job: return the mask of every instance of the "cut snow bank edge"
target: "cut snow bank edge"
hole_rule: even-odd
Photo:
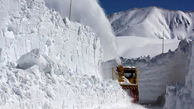
[[[192,53],[190,57],[189,71],[188,72],[185,79],[185,83],[183,84],[171,85],[166,88],[166,100],[165,104],[164,109],[193,109],[194,105],[194,69],[193,71],[194,65],[194,44],[192,41]]]
[[[10,0],[6,1],[2,1],[1,5],[2,7],[0,14],[4,19],[1,20],[0,36],[1,44],[0,42],[1,54],[1,65],[11,64],[15,64],[16,60],[21,56],[34,49],[37,49],[45,55],[50,57],[55,60],[58,60],[58,62],[64,63],[73,71],[88,74],[95,75],[99,75],[100,63],[102,60],[103,54],[101,48],[100,40],[94,32],[88,27],[77,23],[73,23],[66,19],[63,21],[59,14],[54,11],[49,10],[44,4],[43,0],[28,1],[24,0],[20,1],[21,0]],[[6,15],[3,14],[6,13]]]
[[[123,66],[124,65],[133,66],[137,66],[139,73],[138,71],[139,85],[138,84],[139,91],[139,95],[140,103],[156,103],[156,102],[161,100],[161,96],[164,96],[166,90],[165,90],[168,85],[172,85],[178,83],[184,84],[186,75],[189,70],[189,66],[191,51],[191,44],[185,41],[181,41],[178,48],[173,52],[171,51],[168,52],[157,56],[153,58],[148,57],[144,57],[136,59],[129,59],[121,58]]]
[[[103,56],[103,60],[106,61],[112,59],[113,59],[116,57],[118,57],[117,54],[116,50],[115,37],[112,31],[111,25],[105,14],[103,10],[100,6],[98,2],[98,0],[73,0],[72,2],[71,19],[72,21],[76,21],[89,26],[97,33],[101,41],[101,45],[104,53]],[[50,8],[54,9],[60,13],[62,17],[69,17],[69,10],[70,0],[45,0],[47,6]]]

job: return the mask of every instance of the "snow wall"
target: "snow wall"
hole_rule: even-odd
[[[111,26],[103,10],[100,6],[98,2],[98,0],[72,0],[72,20],[75,21],[82,23],[82,24],[90,26],[98,35],[100,37],[101,43],[104,53],[104,60],[106,61],[114,58],[117,57],[116,47],[114,34],[113,34]],[[45,0],[48,7],[54,9],[59,12],[64,17],[68,17],[69,15],[70,0]]]
[[[63,20],[58,13],[47,8],[43,0],[1,0],[0,5],[1,9],[0,14],[0,85],[0,108],[3,109],[99,109],[116,108],[114,107],[132,109],[136,108],[140,109],[143,108],[131,103],[130,99],[127,95],[120,87],[116,81],[104,81],[100,79],[99,69],[103,54],[101,47],[100,40],[96,34],[88,27],[75,22],[71,22],[67,19]]]
[[[64,20],[65,24],[64,25],[63,20],[59,14],[53,11],[47,9],[44,4],[44,1],[40,0],[35,0],[34,2],[31,0],[11,0],[5,1],[5,0],[1,2],[1,7],[2,7],[0,15],[1,15],[0,39],[1,41],[0,45],[3,63],[15,62],[22,55],[34,49],[38,49],[44,54],[58,61],[66,64],[73,71],[77,71],[88,74],[88,73],[96,75],[99,73],[99,67],[102,60],[103,54],[101,48],[100,40],[94,32],[89,27],[81,25],[77,23],[70,23],[67,18]]]
[[[153,103],[162,102],[160,101],[161,99],[160,98],[165,95],[165,90],[168,85],[173,85],[177,83],[184,84],[185,80],[185,76],[186,76],[189,69],[190,56],[191,52],[191,44],[190,44],[186,41],[181,41],[178,47],[174,52],[170,51],[166,53],[157,56],[153,58],[147,57],[143,57],[136,59],[127,59],[121,58],[122,62],[123,65],[134,66],[136,66],[139,70],[138,74],[139,82],[139,91],[140,103]]]
[[[192,54],[190,58],[189,71],[186,77],[185,84],[181,84],[171,85],[167,87],[166,92],[166,100],[165,104],[164,109],[193,109],[194,105],[194,69],[193,71],[194,65],[194,45],[192,41]]]

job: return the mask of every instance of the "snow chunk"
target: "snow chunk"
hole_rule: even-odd
[[[15,37],[13,32],[11,31],[7,31],[4,33],[6,37],[10,39],[14,39]]]
[[[39,49],[34,49],[28,53],[21,56],[17,62],[18,63],[17,67],[23,69],[28,69],[35,65],[39,66],[42,71],[47,72],[51,72],[51,65],[45,57],[46,56],[41,55],[41,54]]]

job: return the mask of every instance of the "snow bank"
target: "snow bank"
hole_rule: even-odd
[[[1,57],[3,61],[2,63],[6,64],[10,62],[15,63],[17,59],[28,52],[34,49],[37,49],[45,55],[66,64],[72,71],[78,71],[87,74],[99,75],[100,64],[103,54],[101,48],[100,40],[97,36],[89,27],[76,23],[72,23],[67,19],[63,20],[57,12],[49,10],[44,4],[43,0],[28,1],[24,0],[20,1],[21,0],[10,0],[6,1],[4,0],[1,4],[2,8],[0,14],[4,19],[1,20],[0,37],[1,42],[0,44],[0,48],[2,48],[2,55]],[[6,15],[3,14],[6,13]]]
[[[0,66],[0,108],[3,109],[67,109],[104,109],[116,107],[132,108],[136,108],[141,109],[142,107],[132,104],[130,98],[120,87],[116,81],[102,81],[99,74],[100,65],[103,54],[101,47],[100,40],[94,32],[88,27],[75,22],[71,22],[67,19],[63,20],[58,13],[47,8],[43,0],[2,0],[0,4],[1,9],[0,14]]]
[[[13,68],[0,68],[1,74],[0,73],[1,78],[0,85],[0,108],[3,109],[34,109],[93,109],[97,109],[95,108],[104,109],[108,109],[114,107],[121,107],[119,106],[129,107],[129,109],[135,108],[141,109],[142,107],[131,104],[129,98],[121,89],[117,82],[109,81],[102,81],[94,76],[84,75],[78,74],[75,72],[70,72],[70,69],[60,65],[54,68],[52,76],[39,70],[39,66],[36,65],[26,70],[22,70]]]
[[[90,26],[98,35],[100,38],[102,46],[104,53],[104,60],[107,60],[115,58],[117,55],[115,42],[115,38],[111,28],[111,26],[103,10],[100,6],[98,2],[98,0],[72,0],[72,20],[75,21],[82,23],[82,24]],[[44,0],[46,1],[46,5],[50,8],[52,8],[59,12],[64,17],[68,17],[69,15],[69,5],[70,0]]]
[[[147,57],[143,57],[136,59],[126,59],[122,58],[122,61],[123,65],[136,66],[139,70],[138,76],[139,80],[139,91],[140,103],[155,103],[160,100],[161,96],[164,96],[166,90],[165,90],[168,85],[173,85],[177,83],[179,83],[183,84],[185,81],[185,77],[188,71],[189,67],[191,49],[191,45],[185,41],[181,41],[178,48],[174,52],[170,51],[164,54],[161,54],[153,58]]]
[[[102,68],[102,73],[101,74],[103,78],[104,79],[112,79],[112,75],[113,77],[112,72],[112,68],[116,68],[117,65],[118,67],[118,62],[115,60],[108,60],[110,61],[102,62],[102,66],[101,64]],[[115,74],[114,76],[115,80],[117,78]]]
[[[190,58],[190,62],[189,71],[185,79],[186,79],[184,85],[176,85],[167,87],[166,98],[166,100],[164,108],[167,109],[193,109],[194,105],[194,75],[193,69],[194,67],[194,45],[192,41],[192,54]],[[174,90],[175,91],[171,91],[168,89],[173,88]],[[175,99],[170,99],[173,98]]]

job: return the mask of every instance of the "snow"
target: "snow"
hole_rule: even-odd
[[[109,109],[114,107],[132,109],[136,108],[139,109],[145,109],[142,106],[131,103],[131,98],[122,90],[117,81],[113,81],[109,79],[103,80],[100,74],[101,68],[101,62],[103,62],[103,56],[104,56],[99,36],[90,27],[74,22],[70,21],[66,18],[63,20],[60,15],[56,12],[47,8],[43,0],[1,0],[0,5],[1,9],[0,14],[0,70],[0,108],[3,109],[75,109]]]
[[[194,62],[193,64],[194,60],[193,62],[194,56],[194,46],[192,41],[192,50],[190,58],[190,61],[189,70],[185,78],[185,83],[183,84],[172,85],[167,87],[166,96],[166,100],[164,108],[167,109],[173,109],[171,108],[180,109],[192,109],[194,105],[194,88],[193,84],[194,84],[193,78],[194,80],[193,68]],[[171,90],[172,88],[173,90],[173,91]]]
[[[138,69],[138,78],[139,98],[139,102],[142,103],[156,103],[161,101],[163,99],[159,99],[165,95],[167,85],[173,85],[177,83],[184,84],[186,75],[189,70],[190,55],[191,51],[191,46],[188,42],[184,41],[181,41],[178,47],[174,52],[170,51],[166,53],[158,55],[158,56],[152,58],[148,57],[144,57],[135,59],[129,59],[121,58],[122,62],[123,65],[136,66]]]
[[[116,37],[116,43],[118,50],[117,50],[120,57],[129,58],[137,58],[143,56],[148,56],[153,57],[162,53],[162,39],[158,39],[148,38],[133,36],[120,36]],[[169,50],[173,51],[177,48],[180,41],[178,40],[173,40],[165,39],[164,42],[164,53],[168,52]]]
[[[78,108],[82,109],[97,108],[106,108],[111,107],[108,105],[114,104],[120,106],[131,106],[126,103],[130,103],[130,101],[124,92],[119,92],[121,91],[120,87],[116,82],[110,81],[105,81],[101,82],[99,79],[94,76],[83,75],[72,73],[74,72],[69,72],[67,68],[63,68],[63,66],[58,66],[54,71],[52,76],[39,70],[38,71],[38,66],[34,66],[27,70],[21,70],[13,68],[10,69],[6,68],[1,68],[1,92],[0,90],[1,96],[1,109],[13,108],[16,109],[26,108],[31,109],[43,109],[54,108],[58,109],[63,108],[63,109]],[[118,100],[118,98],[122,98],[122,100]],[[120,89],[120,91],[117,90]]]
[[[124,35],[115,38],[112,32],[111,27],[103,11],[96,0],[75,0],[73,5],[72,18],[72,22],[67,18],[62,19],[61,15],[66,18],[69,1],[64,5],[64,1],[58,0],[54,1],[48,0],[32,0],[2,0],[0,3],[0,70],[0,108],[4,109],[89,109],[143,109],[146,107],[131,103],[131,99],[124,90],[123,91],[116,80],[111,80],[112,76],[112,68],[120,64],[119,59],[112,59],[118,55],[122,57],[121,60],[123,65],[137,67],[139,71],[138,75],[139,79],[139,95],[140,103],[156,103],[163,102],[163,97],[166,97],[164,108],[169,109],[175,108],[180,109],[192,109],[194,96],[193,78],[193,60],[194,48],[192,44],[186,41],[170,40],[171,39],[183,39],[187,37],[192,39],[193,31],[193,13],[184,13],[180,11],[175,12],[151,7],[147,9],[138,9],[126,12],[121,12],[109,18],[117,35]],[[162,40],[157,38],[165,37],[165,51],[161,55],[161,46]],[[61,13],[60,13],[48,8],[53,8]],[[162,108],[157,106],[147,108]],[[124,24],[129,24],[127,28]]]
[[[145,106],[150,109],[163,108],[158,105],[164,105],[163,109],[193,109],[194,103],[194,91],[193,83],[194,85],[193,68],[193,42],[180,41],[178,40],[182,39],[193,40],[194,33],[193,28],[194,28],[193,21],[194,12],[171,11],[155,7],[149,7],[147,8],[135,9],[122,12],[115,13],[109,16],[109,19],[116,35],[116,42],[118,49],[118,53],[120,57],[121,55],[122,64],[132,66],[136,66],[139,70],[138,76],[139,78],[139,89],[140,103],[151,104],[158,106]],[[163,36],[165,45],[163,54],[161,54],[162,50],[162,40]],[[181,43],[178,45],[179,42]]]
[[[79,71],[83,73],[90,72],[91,74],[95,74],[100,70],[99,65],[102,60],[103,54],[101,49],[100,40],[94,32],[89,27],[76,23],[72,23],[67,19],[64,20],[66,24],[64,24],[62,19],[59,14],[54,11],[48,10],[48,8],[44,6],[44,1],[27,1],[23,0],[18,3],[20,1],[2,1],[2,7],[7,3],[16,3],[17,6],[21,7],[12,13],[12,5],[8,8],[2,8],[2,12],[7,11],[5,12],[10,12],[8,18],[3,21],[7,24],[1,26],[2,28],[0,39],[1,41],[0,48],[2,48],[2,57],[5,63],[11,62],[13,63],[17,61],[21,56],[34,49],[39,49],[39,52],[43,52],[45,55],[57,60],[60,62],[64,63],[74,71]],[[14,37],[8,35],[10,34],[4,34],[9,31],[13,32]],[[86,67],[90,65],[87,69]]]
[[[102,66],[101,64],[102,68],[101,74],[104,80],[105,79],[112,79],[112,75],[113,77],[112,72],[112,67],[115,71],[116,66],[118,66],[118,64],[116,60],[111,60],[103,62],[102,61]],[[118,77],[114,76],[115,79]]]
[[[17,68],[20,68],[26,70],[24,69],[28,69],[35,65],[39,66],[39,68],[46,73],[50,73],[52,68],[52,63],[49,62],[53,62],[48,60],[49,58],[46,56],[40,54],[40,50],[38,49],[33,49],[32,51],[24,55],[23,55],[18,59],[17,64]]]
[[[71,19],[72,21],[76,21],[88,26],[89,26],[97,33],[99,38],[100,38],[102,47],[104,52],[103,59],[106,61],[112,59],[113,59],[118,56],[117,55],[115,41],[115,37],[112,31],[111,25],[105,14],[103,10],[100,6],[98,2],[98,0],[72,0],[72,14]],[[69,17],[69,10],[70,0],[45,0],[46,4],[48,7],[57,11],[61,14],[62,17]]]
[[[119,36],[135,36],[151,38],[161,38],[165,37],[165,39],[183,39],[188,38],[192,39],[194,35],[193,27],[194,28],[193,22],[194,14],[193,12],[189,12],[175,11],[167,10],[156,7],[150,7],[146,8],[134,9],[121,12],[115,13],[109,16],[109,19],[116,35]]]

